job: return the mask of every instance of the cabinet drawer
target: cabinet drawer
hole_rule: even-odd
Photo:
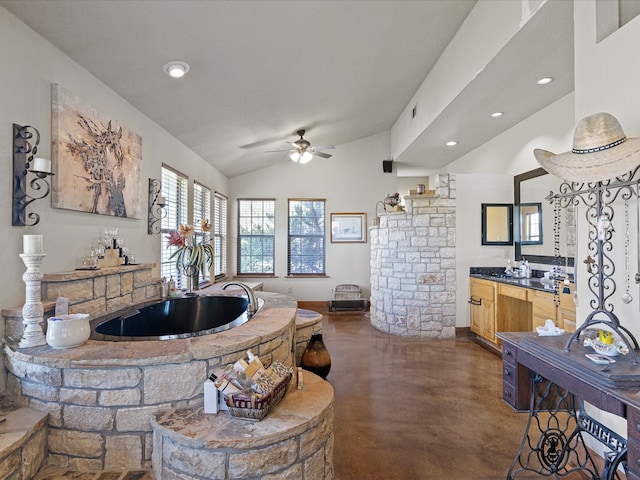
[[[508,363],[515,367],[516,364],[516,349],[512,345],[507,343],[503,343],[503,361],[504,363]]]
[[[627,458],[629,469],[640,473],[640,411],[632,407],[628,407],[627,416],[627,432],[628,454],[628,458]],[[640,478],[640,476],[635,477],[631,476],[626,478]]]
[[[560,293],[559,296],[560,302],[559,307],[568,310],[572,310],[575,312],[576,307],[574,301],[573,294],[575,286],[572,282],[569,285],[569,293]],[[562,292],[564,288],[564,284],[562,282],[560,285],[560,291]]]
[[[470,292],[471,296],[493,301],[495,294],[495,282],[486,281],[481,279],[472,278],[470,285]]]
[[[515,387],[503,381],[503,399],[508,405],[517,410],[517,404]]]
[[[498,294],[501,295],[517,299],[524,301],[528,301],[528,294],[529,290],[527,288],[499,283],[498,284]]]
[[[532,313],[534,317],[545,318],[551,318],[555,323],[556,317],[556,307],[554,301],[554,295],[549,292],[542,292],[537,290],[533,290],[531,295],[532,307]]]
[[[503,362],[503,379],[504,383],[510,385],[515,386],[516,378],[516,366],[507,362]]]

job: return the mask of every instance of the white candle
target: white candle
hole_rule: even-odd
[[[51,161],[50,159],[40,158],[38,157],[33,160],[33,164],[32,169],[33,171],[47,173],[51,173]]]
[[[166,200],[164,196],[160,195],[157,197],[156,204],[158,205],[162,207],[162,206],[166,205]]]
[[[43,235],[23,235],[23,253],[28,254],[40,254],[44,253],[43,244]]]

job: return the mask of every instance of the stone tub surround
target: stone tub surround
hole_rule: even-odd
[[[370,310],[371,326],[384,332],[407,337],[438,338],[455,338],[456,292],[456,184],[454,175],[446,174],[435,176],[435,194],[405,197],[406,212],[380,214],[380,226],[370,228],[371,248],[371,297]]]
[[[104,342],[90,340],[80,347],[60,351],[47,346],[19,349],[9,341],[4,345],[5,361],[8,369],[7,390],[14,398],[21,398],[27,406],[48,413],[48,463],[81,471],[150,468],[152,437],[150,415],[169,409],[203,405],[203,382],[214,369],[232,363],[246,355],[246,350],[251,349],[267,365],[276,360],[292,366],[295,343],[295,322],[297,303],[291,296],[258,292],[265,304],[259,313],[247,323],[230,330],[211,335],[166,341]]]
[[[6,420],[0,424],[0,479],[28,480],[33,478],[45,462],[46,454],[46,431],[47,413],[41,412],[27,408],[20,408],[7,412],[1,412],[0,417]]]
[[[147,300],[161,296],[161,280],[152,276],[152,271],[156,264],[142,264],[138,265],[123,265],[116,267],[107,267],[94,270],[77,270],[68,272],[49,274],[44,274],[41,288],[45,319],[54,315],[55,304],[57,297],[66,297],[69,301],[69,313],[87,313],[93,318],[119,310],[125,307],[143,302]],[[23,331],[22,316],[22,305],[2,310],[5,324],[3,337],[20,337]],[[42,329],[47,329],[45,324]]]
[[[157,480],[180,479],[209,479],[214,480],[267,479],[330,480],[334,478],[333,465],[333,389],[330,384],[310,372],[304,371],[303,389],[296,390],[295,380],[290,383],[288,392],[280,403],[260,422],[253,422],[232,417],[227,411],[216,415],[204,414],[201,407],[172,410],[154,415],[152,423],[154,433],[153,442],[153,470]]]

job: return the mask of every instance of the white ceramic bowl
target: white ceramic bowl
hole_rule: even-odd
[[[90,335],[89,314],[69,314],[67,315],[61,315],[49,318],[47,321],[46,342],[52,347],[58,349],[75,347],[81,345],[86,342]]]

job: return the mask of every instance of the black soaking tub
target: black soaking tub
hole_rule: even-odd
[[[91,339],[110,341],[167,340],[212,334],[241,325],[251,318],[247,310],[249,302],[248,298],[240,296],[206,295],[169,299],[128,309],[103,317],[92,322]],[[265,302],[259,299],[259,308]]]

